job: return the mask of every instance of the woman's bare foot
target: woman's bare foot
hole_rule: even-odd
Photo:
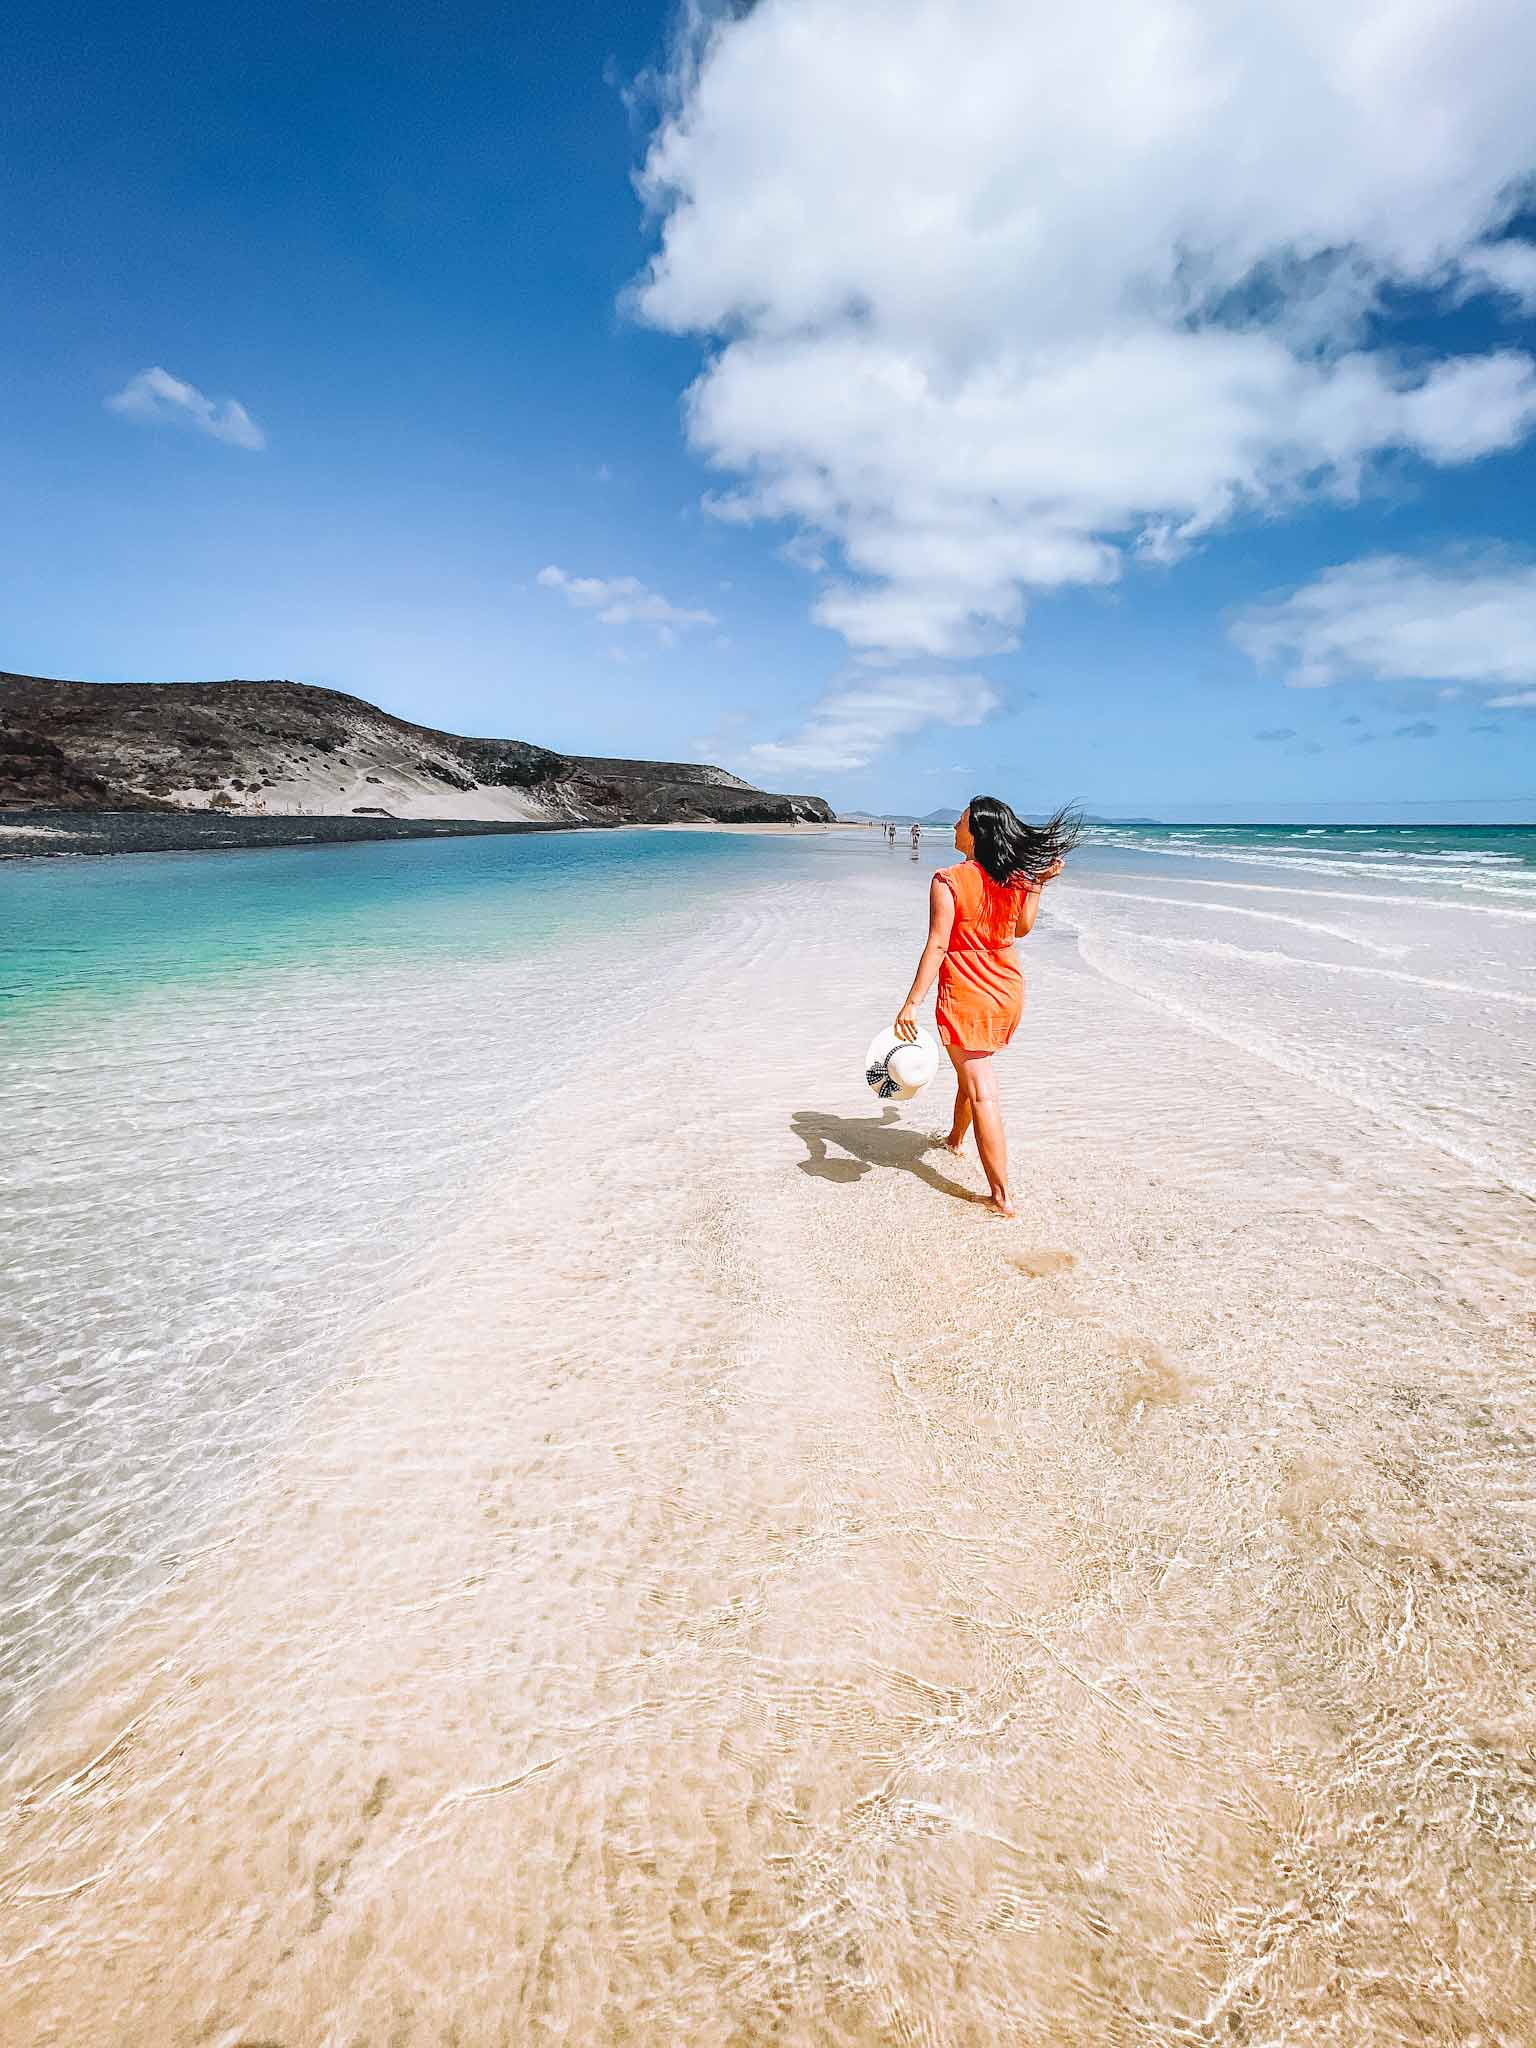
[[[965,1139],[968,1131],[964,1130],[956,1132],[953,1128],[942,1141],[944,1148],[953,1155],[958,1157],[963,1154]]]
[[[1006,1191],[992,1189],[987,1198],[987,1205],[992,1212],[1001,1218],[1010,1219],[1016,1216],[1016,1209],[1012,1204]]]

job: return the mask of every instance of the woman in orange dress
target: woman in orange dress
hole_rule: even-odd
[[[1009,1042],[1023,1014],[1024,986],[1013,943],[1032,929],[1044,886],[1059,874],[1080,830],[1080,817],[1066,809],[1040,827],[1028,825],[998,798],[973,797],[955,826],[955,845],[963,861],[934,875],[929,898],[929,933],[909,994],[893,1024],[898,1037],[911,1041],[917,1036],[916,1007],[938,977],[937,1028],[958,1075],[954,1120],[945,1144],[959,1154],[972,1127],[989,1187],[989,1204],[999,1216],[1015,1214],[1009,1193],[1006,1140],[991,1057]]]

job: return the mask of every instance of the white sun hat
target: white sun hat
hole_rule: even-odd
[[[878,1033],[871,1042],[865,1057],[865,1077],[872,1090],[883,1100],[904,1100],[913,1096],[935,1077],[940,1063],[940,1046],[928,1031],[919,1026],[916,1041],[902,1041],[890,1027]]]

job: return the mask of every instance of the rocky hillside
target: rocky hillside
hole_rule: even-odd
[[[834,815],[822,798],[768,793],[710,766],[565,755],[521,741],[461,737],[398,719],[353,696],[285,680],[115,685],[59,681],[0,672],[0,809],[205,810],[272,816],[311,814],[571,823],[736,822],[826,821]]]

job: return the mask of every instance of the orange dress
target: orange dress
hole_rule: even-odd
[[[966,861],[938,871],[938,879],[949,887],[955,901],[954,923],[938,981],[936,1020],[941,1043],[968,1051],[990,1053],[1007,1045],[1021,1020],[1024,1003],[1024,983],[1012,942],[1027,887],[996,884],[976,862]]]

